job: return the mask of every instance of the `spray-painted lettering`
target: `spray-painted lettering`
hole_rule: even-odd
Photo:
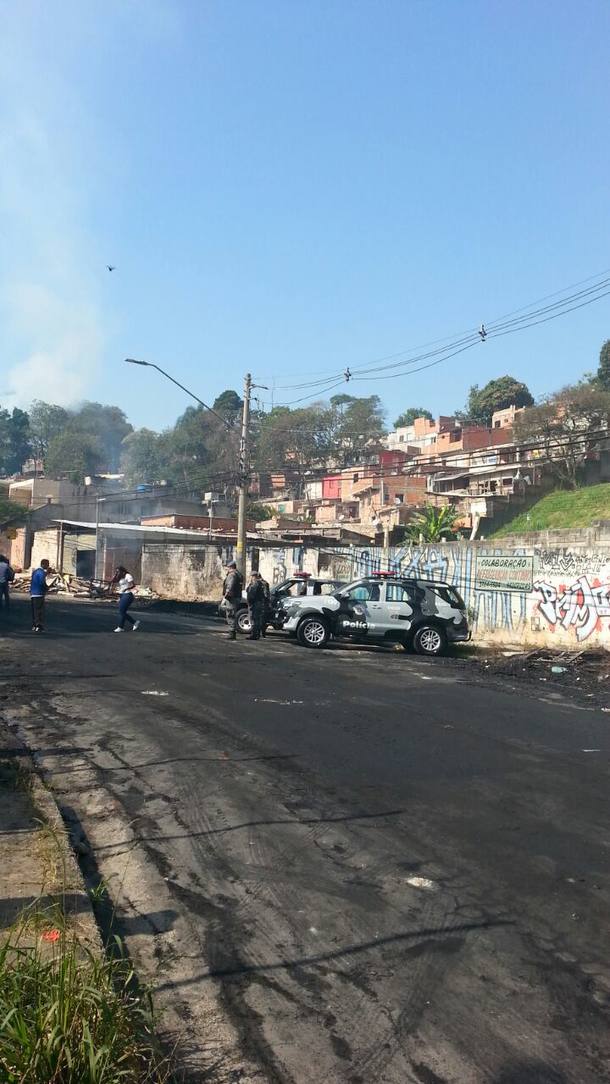
[[[534,585],[534,589],[540,595],[539,610],[551,627],[559,625],[565,630],[573,629],[579,642],[586,640],[594,631],[602,619],[610,617],[610,584],[601,584],[595,579],[592,584],[584,574],[570,585],[557,587],[546,581],[537,581]]]

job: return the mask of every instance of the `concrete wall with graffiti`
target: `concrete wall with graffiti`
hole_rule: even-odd
[[[596,528],[514,536],[497,542],[487,541],[407,546],[389,549],[365,546],[338,547],[268,543],[248,546],[248,568],[257,567],[273,587],[298,571],[349,581],[371,572],[389,569],[401,574],[445,580],[458,588],[468,607],[475,640],[484,644],[583,648],[610,647],[610,524]],[[141,582],[172,598],[220,599],[225,562],[233,557],[233,548],[202,543],[193,545],[144,546]]]
[[[499,542],[450,543],[434,545],[406,546],[385,551],[369,547],[336,553],[320,551],[317,571],[347,579],[374,571],[388,569],[403,574],[445,580],[458,588],[468,607],[475,637],[479,642],[529,646],[550,646],[579,648],[610,647],[610,527],[569,532],[545,532],[544,537],[530,535]]]

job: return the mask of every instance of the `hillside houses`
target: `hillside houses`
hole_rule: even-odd
[[[542,484],[543,462],[534,459],[528,449],[516,446],[513,430],[517,409],[511,407],[494,413],[490,427],[461,425],[453,416],[441,416],[437,419],[415,418],[413,425],[393,430],[376,446],[371,443],[365,460],[345,468],[325,471],[314,466],[297,497],[287,472],[259,480],[260,489],[266,491],[265,503],[277,514],[266,526],[272,530],[289,523],[306,525],[313,530],[317,526],[348,526],[370,537],[388,533],[409,523],[415,510],[427,504],[452,505],[458,513],[460,527],[467,533],[478,531],[482,523],[497,519],[510,503],[522,501],[531,488]]]

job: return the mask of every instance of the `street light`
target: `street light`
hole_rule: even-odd
[[[252,388],[265,386],[252,384],[251,375],[247,373],[244,380],[244,398],[243,402],[239,457],[238,518],[236,556],[236,563],[241,573],[245,576],[246,552],[246,512],[248,472],[249,434],[250,402]],[[191,391],[156,364],[143,360],[126,358],[125,363],[154,368],[202,406],[219,418],[225,427],[230,431],[231,427],[223,417]]]
[[[140,360],[126,357],[125,362],[131,364],[147,367],[155,369],[165,377],[177,386],[202,406],[216,416],[223,424],[227,429],[231,428],[225,419],[212,408],[202,400],[194,393],[183,385],[155,363],[151,363],[145,360]]]

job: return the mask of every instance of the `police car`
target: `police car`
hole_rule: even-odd
[[[298,572],[270,589],[270,598],[266,610],[266,625],[281,630],[283,622],[283,604],[289,600],[316,597],[326,597],[332,594],[345,585],[345,581],[321,577],[316,577],[304,572]],[[237,604],[237,629],[243,633],[250,633],[251,625],[246,598],[245,589],[242,598]],[[224,599],[219,608],[219,612],[226,617],[226,607]]]
[[[287,599],[283,601],[280,617],[284,631],[294,634],[302,646],[320,649],[332,638],[345,638],[362,642],[397,642],[421,655],[433,656],[445,653],[450,643],[468,641],[470,637],[465,604],[457,591],[449,584],[437,581],[403,577],[389,573],[377,573],[357,580],[326,597],[311,597]]]

